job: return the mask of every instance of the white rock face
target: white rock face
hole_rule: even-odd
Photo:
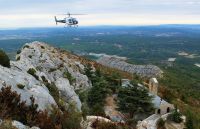
[[[16,120],[12,121],[11,122],[12,126],[16,127],[18,129],[41,129],[39,127],[35,127],[34,125],[34,127],[30,127],[25,125],[18,121],[14,121]],[[0,118],[0,124],[4,123],[3,122]]]
[[[30,75],[26,73],[22,72],[12,69],[7,68],[0,66],[0,88],[3,86],[11,86],[12,90],[17,91],[20,95],[21,93],[21,98],[24,102],[25,100],[27,104],[30,104],[30,99],[29,99],[32,95],[35,99],[35,101],[39,106],[38,108],[43,110],[44,109],[52,104],[56,105],[56,104],[53,98],[49,93],[48,89],[41,83],[35,79],[35,78]],[[23,89],[20,89],[16,86],[20,84],[21,84],[25,86]]]
[[[67,103],[71,102],[75,103],[77,109],[81,110],[81,103],[79,98],[75,92],[75,89],[85,89],[90,87],[89,79],[83,74],[82,74],[84,70],[84,66],[78,61],[72,58],[74,57],[68,53],[55,48],[48,45],[44,43],[35,41],[35,42],[25,44],[23,48],[21,49],[21,53],[16,56],[17,61],[11,61],[11,68],[7,68],[0,66],[0,89],[4,84],[12,86],[12,89],[16,91],[21,94],[22,99],[30,103],[29,99],[32,94],[39,106],[39,109],[45,109],[52,104],[56,105],[56,103],[45,85],[45,82],[51,84],[55,84],[59,91],[61,97],[63,101]],[[35,76],[38,76],[38,79],[31,75],[26,72],[31,68],[32,68],[36,71]],[[25,85],[24,89],[19,89],[16,84],[21,84]],[[71,80],[71,85],[70,83]]]
[[[12,125],[18,129],[41,129],[38,127],[31,127],[31,128],[22,124],[21,122],[16,121],[12,121]]]

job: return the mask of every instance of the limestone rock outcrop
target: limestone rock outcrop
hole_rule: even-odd
[[[50,46],[46,44],[41,42],[36,41],[34,42],[25,44],[21,50],[20,50],[16,56],[16,61],[11,61],[11,68],[7,68],[0,66],[0,88],[3,86],[11,86],[13,90],[14,90],[21,94],[21,98],[29,104],[30,102],[29,98],[32,96],[34,97],[37,104],[39,105],[39,109],[45,109],[52,104],[56,105],[57,104],[54,98],[49,90],[47,85],[52,85],[56,87],[59,91],[59,95],[62,100],[66,105],[71,102],[74,103],[77,109],[81,110],[81,104],[80,100],[78,96],[75,92],[75,90],[80,89],[86,89],[91,86],[90,82],[87,76],[83,74],[84,70],[84,65],[78,61],[73,59],[74,58],[69,58],[68,53]]]
[[[103,65],[114,68],[127,72],[139,75],[139,76],[144,77],[150,78],[153,77],[162,77],[162,75],[163,71],[158,67],[154,65],[135,65],[127,63],[125,60],[121,59],[111,56],[103,56],[97,60],[97,62]]]

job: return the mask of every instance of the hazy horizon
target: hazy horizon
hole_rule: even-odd
[[[147,25],[149,24],[145,25],[85,25],[77,27],[79,28],[96,28],[111,27],[174,27],[183,26],[181,27],[185,26],[183,27],[199,26],[200,28],[200,24],[154,24],[156,25],[151,24]],[[58,28],[58,29],[60,28],[61,29],[65,27],[61,26],[43,26],[33,27],[29,26],[31,27],[0,27],[0,30],[11,30],[26,29],[49,29],[47,28],[52,29],[50,28],[54,29]],[[70,27],[73,28],[75,27]]]
[[[29,1],[25,0],[18,1],[16,0],[0,0],[0,28],[10,28],[33,27],[56,27],[54,17],[56,14],[60,20],[65,16],[57,15],[59,14],[68,13],[66,12],[89,14],[82,16],[74,16],[79,20],[80,26],[85,26],[108,25],[149,25],[172,24],[200,24],[200,1],[196,0],[133,0],[102,0],[101,2],[97,0],[68,0],[70,1],[63,0],[59,0],[55,1],[49,0],[38,1],[30,0]],[[63,26],[62,24],[58,26]]]

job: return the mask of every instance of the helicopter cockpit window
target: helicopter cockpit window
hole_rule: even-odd
[[[67,20],[70,22],[68,23],[72,23],[73,22],[72,19]]]

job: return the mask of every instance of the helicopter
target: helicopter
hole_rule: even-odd
[[[78,27],[78,20],[75,18],[71,17],[71,15],[86,15],[84,14],[72,14],[69,13],[65,14],[61,14],[64,15],[69,15],[67,16],[63,19],[62,20],[58,20],[56,16],[54,17],[55,19],[56,25],[59,23],[64,23],[66,28],[66,26],[70,27],[74,27],[72,26],[77,27]]]

